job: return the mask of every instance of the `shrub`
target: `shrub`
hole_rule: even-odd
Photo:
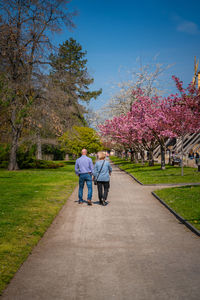
[[[9,159],[9,152],[10,148],[9,144],[0,144],[0,162],[4,161],[8,161]]]
[[[38,169],[55,169],[61,167],[65,166],[64,165],[63,163],[57,163],[52,161],[38,160],[34,158],[30,158],[29,160],[25,160],[22,164],[21,162],[20,168],[23,169],[33,168]]]
[[[8,161],[0,161],[0,168],[8,168]]]
[[[65,166],[64,165],[63,163],[58,163],[51,161],[42,160],[38,160],[34,158],[35,150],[35,145],[32,146],[32,147],[27,150],[27,149],[23,147],[24,146],[19,147],[17,154],[17,162],[20,169],[28,169],[32,168],[45,169],[55,169],[61,167]],[[9,154],[10,146],[7,144],[0,144],[0,168],[7,168],[9,163]]]
[[[42,153],[47,154],[53,154],[54,157],[52,158],[55,160],[63,160],[65,155],[65,151],[61,150],[59,145],[55,145],[43,144],[42,147]]]

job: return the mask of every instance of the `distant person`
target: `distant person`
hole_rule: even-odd
[[[107,151],[106,155],[105,159],[107,160],[105,161],[109,161],[109,153]]]
[[[106,203],[107,198],[109,190],[110,184],[110,176],[112,171],[112,167],[111,167],[109,162],[105,160],[105,154],[102,152],[98,153],[99,161],[97,161],[95,165],[93,174],[97,181],[98,195],[99,201],[101,205],[105,205]]]
[[[79,204],[82,204],[83,202],[83,191],[85,182],[86,182],[88,190],[87,200],[88,204],[88,205],[92,205],[92,180],[93,166],[92,159],[87,156],[87,151],[86,149],[82,149],[82,156],[76,160],[75,169],[76,174],[79,176],[79,190],[78,194],[79,200]]]
[[[200,156],[198,152],[199,151],[196,151],[195,156],[195,160],[197,167],[199,163]]]

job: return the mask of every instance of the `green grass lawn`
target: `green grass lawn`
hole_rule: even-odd
[[[74,174],[74,162],[67,162],[64,167],[58,169],[40,170],[24,170],[12,172],[0,169],[0,256],[0,294],[14,274],[40,239],[72,192],[78,181],[78,177]]]
[[[156,165],[152,167],[147,166],[147,162],[143,167],[140,162],[139,164],[134,164],[129,161],[121,159],[114,157],[110,157],[111,160],[122,169],[128,172],[134,176],[141,182],[144,184],[151,184],[174,183],[193,183],[200,182],[200,172],[199,172],[194,168],[184,167],[184,176],[181,176],[181,168],[176,166],[170,166],[166,165],[166,169],[161,171],[160,166],[161,165]]]
[[[168,188],[160,190],[156,190],[155,193],[163,200],[175,211],[185,219],[190,222],[193,226],[200,230],[200,186],[183,186],[185,187],[169,188]]]

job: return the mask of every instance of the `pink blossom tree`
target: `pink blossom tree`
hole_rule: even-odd
[[[100,126],[101,133],[108,136],[118,142],[131,149],[131,153],[140,151],[142,156],[142,151],[146,150],[149,151],[149,165],[153,165],[153,151],[158,144],[163,145],[165,141],[166,137],[166,127],[164,131],[163,127],[165,123],[163,119],[164,119],[164,115],[161,110],[160,103],[161,103],[160,98],[156,97],[152,98],[145,96],[141,89],[136,89],[138,90],[133,91],[134,96],[137,100],[132,104],[131,111],[124,115],[118,116],[120,117],[115,117],[111,120],[107,120],[104,125]]]
[[[164,169],[165,167],[165,143],[167,138],[175,136],[174,135],[170,128],[170,124],[168,119],[166,117],[164,109],[163,111],[164,102],[163,98],[156,96],[151,98],[147,96],[140,90],[135,90],[134,94],[137,99],[137,101],[133,104],[132,108],[131,113],[136,122],[136,126],[139,132],[144,145],[146,145],[146,150],[148,150],[152,160],[152,153],[155,148],[159,144],[161,148],[161,168]]]
[[[186,89],[183,88],[183,82],[178,79],[177,77],[173,76],[173,78],[180,93],[180,95],[176,94],[175,95],[171,95],[164,100],[163,110],[166,116],[168,124],[170,125],[170,130],[175,137],[181,137],[181,174],[183,177],[183,158],[184,154],[183,147],[184,139],[186,135],[194,133],[198,133],[200,130],[200,90],[195,87],[195,86],[190,83]]]
[[[200,130],[200,94],[198,89],[191,85],[189,85],[187,89],[183,89],[182,82],[177,78],[173,77],[181,96],[177,94],[164,98],[156,96],[152,97],[146,96],[141,89],[133,90],[133,95],[136,100],[132,105],[130,111],[125,114],[115,117],[111,120],[107,120],[104,124],[100,126],[100,130],[103,135],[108,137],[112,140],[121,145],[126,149],[131,149],[132,153],[144,150],[149,151],[150,157],[149,165],[153,165],[153,151],[157,145],[160,145],[161,151],[161,169],[165,169],[165,143],[168,138],[181,137],[182,141],[182,163],[183,161],[183,141],[186,134],[197,132]],[[183,173],[183,164],[182,166],[182,175]]]

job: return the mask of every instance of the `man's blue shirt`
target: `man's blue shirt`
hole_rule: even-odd
[[[76,160],[75,169],[76,174],[78,175],[86,173],[93,173],[93,166],[92,159],[86,156],[87,155],[82,155],[81,157]]]

